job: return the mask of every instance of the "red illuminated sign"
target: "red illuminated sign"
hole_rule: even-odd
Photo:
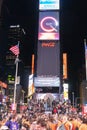
[[[55,43],[53,42],[47,43],[43,42],[42,45],[42,47],[54,47],[55,45]]]

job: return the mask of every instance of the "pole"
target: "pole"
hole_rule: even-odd
[[[87,50],[86,43],[86,39],[84,39],[84,43],[85,51],[85,62],[86,74],[86,81],[87,79]]]
[[[23,105],[24,103],[24,91],[23,93]]]
[[[74,92],[72,92],[73,104],[73,109],[74,107]]]
[[[16,65],[16,67],[15,78],[14,91],[14,104],[16,104],[16,93],[17,83],[17,79],[18,67],[18,62],[19,58],[18,60],[18,54],[15,61]]]

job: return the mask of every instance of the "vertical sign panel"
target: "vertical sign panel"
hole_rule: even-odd
[[[60,45],[58,41],[44,41],[40,42],[39,40],[38,47],[38,51],[37,66],[37,76],[41,76],[50,77],[54,76],[59,77],[60,75],[60,51],[59,47],[60,49],[59,45]]]
[[[63,79],[67,79],[67,54],[65,53],[63,53]]]

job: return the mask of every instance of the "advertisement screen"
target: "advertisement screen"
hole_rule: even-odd
[[[63,79],[67,79],[67,54],[65,53],[63,53]]]
[[[36,99],[41,100],[39,99],[44,99],[46,102],[49,97],[50,101],[51,101],[60,99],[59,98],[59,97],[58,93],[54,92],[56,93],[37,93],[36,95]]]
[[[37,77],[34,79],[34,83],[35,87],[41,87],[39,86],[44,87],[59,87],[60,85],[60,81],[59,77]]]
[[[39,41],[38,43],[37,58],[37,76],[44,77],[42,76],[47,77],[54,77],[54,76],[56,77],[60,77],[60,45],[59,41]]]
[[[53,12],[47,11],[49,12],[40,12],[39,17],[39,24],[38,39],[41,40],[59,40],[59,12]]]
[[[29,76],[28,89],[28,97],[30,97],[35,91],[33,80],[33,74],[29,75]]]
[[[39,0],[39,9],[42,10],[59,10],[60,6],[59,8],[59,0]]]

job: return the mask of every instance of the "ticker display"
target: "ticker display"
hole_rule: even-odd
[[[35,77],[34,80],[34,85],[37,87],[41,87],[39,86],[44,87],[59,87],[60,85],[60,78],[55,76],[53,77]]]

